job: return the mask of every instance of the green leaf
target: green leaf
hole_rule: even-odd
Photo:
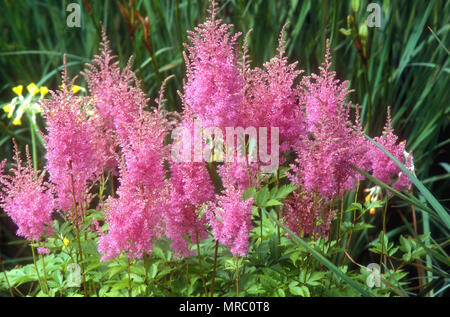
[[[361,285],[354,280],[349,277],[339,268],[330,261],[324,256],[320,253],[309,246],[307,242],[306,242],[290,230],[287,227],[266,211],[266,214],[270,219],[276,223],[291,236],[293,241],[298,244],[305,248],[315,258],[333,272],[340,278],[347,283],[362,295],[365,296],[375,296],[372,292],[366,289]]]
[[[279,188],[276,193],[275,196],[273,196],[270,198],[280,200],[285,198],[297,188],[297,186],[289,184],[288,185],[284,185]]]
[[[278,206],[282,206],[283,204],[279,201],[275,199],[270,199],[269,202],[268,200],[264,206],[265,207]]]
[[[310,293],[308,287],[304,286],[306,285],[298,286],[297,287],[298,282],[291,282],[289,285],[289,290],[291,293],[291,294],[303,297],[310,297]]]
[[[255,197],[255,204],[261,207],[265,206],[266,203],[269,197],[269,191],[267,186],[265,186],[258,191],[257,190]]]

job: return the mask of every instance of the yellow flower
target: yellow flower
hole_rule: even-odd
[[[71,89],[72,93],[76,93],[82,90],[84,90],[84,88],[80,86],[76,85],[72,85]],[[64,84],[60,86],[60,89],[65,92],[68,90],[65,89],[65,85]]]
[[[40,89],[41,98],[44,98],[45,96],[49,91],[49,89],[45,86],[41,86]]]
[[[63,242],[64,246],[63,244],[62,249],[63,250],[68,246],[69,242],[69,240],[65,237],[64,236]]]
[[[72,92],[75,93],[80,92],[78,91],[82,90],[82,87],[77,85],[73,85],[72,88]]]
[[[13,108],[11,104],[10,104],[3,106],[3,108],[4,112],[8,113],[12,111],[10,110],[13,110]]]
[[[16,107],[16,106],[15,102],[14,104],[9,104],[3,107],[3,110],[8,113],[7,119],[8,117],[8,119],[12,118],[14,111]]]
[[[371,214],[369,215],[374,215],[376,213],[376,209],[375,208],[371,208],[369,212]]]
[[[20,125],[22,124],[21,119],[20,117],[16,117],[12,123],[14,125]]]
[[[17,86],[12,88],[12,91],[16,94],[20,96],[22,95],[23,87],[23,85],[19,85]]]
[[[27,87],[28,92],[33,96],[37,94],[38,92],[39,94],[39,89],[34,83],[30,83]]]

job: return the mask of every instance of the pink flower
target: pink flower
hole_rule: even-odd
[[[336,78],[336,72],[330,71],[331,63],[331,59],[329,47],[329,43],[327,40],[325,59],[325,61],[321,67],[319,67],[320,75],[314,74],[308,77],[304,77],[301,83],[302,98],[301,103],[305,106],[307,131],[315,131],[317,123],[321,122],[324,116],[327,118],[332,118],[341,115],[345,102],[345,98],[350,92],[347,87],[348,85],[348,81],[341,82]]]
[[[170,123],[165,117],[165,112],[161,110],[161,98],[158,103],[159,107],[150,112],[142,111],[135,117],[133,122],[123,124],[123,135],[119,137],[119,143],[122,147],[123,159],[120,170],[120,186],[117,190],[118,198],[111,197],[107,200],[105,210],[105,220],[108,226],[106,234],[102,232],[98,245],[99,252],[103,254],[102,262],[119,256],[123,250],[129,258],[141,258],[144,254],[152,252],[154,240],[160,238],[164,231],[162,214],[168,208],[169,192],[169,185],[165,177],[164,162],[168,154],[168,150],[163,141],[168,134]]]
[[[216,199],[217,203],[211,206],[207,209],[206,214],[210,224],[213,229],[215,239],[224,245],[230,248],[231,254],[244,256],[247,255],[249,246],[249,233],[253,226],[251,222],[253,197],[244,201],[242,199],[243,191],[238,189],[233,185],[231,177],[229,176],[223,180],[225,188],[222,195],[218,195]]]
[[[104,126],[108,129],[113,129],[124,138],[125,129],[125,125],[132,123],[149,101],[142,90],[139,87],[140,83],[131,69],[131,59],[122,71],[119,67],[119,61],[115,61],[115,56],[112,56],[105,30],[103,28],[103,38],[102,38],[100,55],[95,56],[93,62],[87,65],[88,69],[83,73],[87,81],[93,104],[96,108],[103,121]]]
[[[295,81],[302,71],[296,70],[297,62],[289,64],[288,59],[285,55],[286,44],[283,38],[286,24],[281,31],[278,50],[279,54],[263,65],[264,69],[257,68],[253,69],[244,68],[245,88],[245,98],[242,113],[243,121],[245,126],[264,127],[279,127],[280,152],[290,151],[291,147],[299,146],[300,136],[304,134],[305,130],[303,114],[299,105],[299,96]]]
[[[248,165],[244,162],[239,162],[236,158],[234,161],[220,166],[218,168],[218,173],[222,179],[230,178],[232,184],[239,190],[244,191],[248,188],[257,184],[258,180],[259,164],[257,163],[249,163]]]
[[[15,161],[11,170],[13,175],[0,174],[0,190],[0,205],[18,226],[17,235],[25,238],[31,241],[37,241],[44,235],[48,236],[52,234],[53,230],[53,223],[52,216],[55,206],[52,190],[52,186],[44,181],[44,175],[39,171],[34,171],[32,166],[31,159],[27,150],[27,166],[22,166],[22,162],[20,158],[20,153],[15,143]],[[0,164],[1,168],[5,164]]]
[[[289,229],[298,235],[302,236],[305,235],[313,235],[317,238],[321,237],[325,237],[330,228],[331,223],[334,217],[335,211],[330,211],[328,206],[323,198],[310,192],[303,192],[295,191],[293,195],[286,200],[284,204],[284,220]]]
[[[111,152],[107,143],[108,136],[99,126],[98,118],[89,107],[89,99],[75,96],[71,91],[72,83],[67,84],[66,69],[63,73],[63,89],[58,91],[50,91],[54,99],[43,99],[43,112],[46,120],[48,133],[43,136],[46,148],[47,168],[50,175],[50,181],[55,184],[58,197],[58,208],[68,211],[74,206],[74,195],[77,205],[85,203],[90,199],[88,193],[91,185],[96,182],[99,176],[103,173]]]
[[[48,248],[44,247],[39,247],[37,250],[39,254],[45,255],[50,254],[50,250]]]
[[[327,199],[331,199],[343,194],[344,191],[354,189],[360,176],[351,166],[356,166],[364,169],[369,166],[367,158],[367,142],[360,132],[355,131],[355,127],[349,119],[349,113],[350,105],[345,108],[344,97],[348,92],[344,85],[334,79],[335,74],[329,71],[330,64],[329,57],[329,51],[327,47],[326,61],[324,66],[321,70],[321,76],[314,75],[303,80],[306,108],[306,116],[309,127],[309,135],[302,138],[302,144],[296,150],[298,157],[295,162],[299,165],[293,169],[297,176],[291,179],[297,184],[304,187],[307,191],[316,193]]]
[[[193,243],[208,237],[208,233],[206,230],[206,220],[204,216],[200,216],[201,207],[207,202],[215,198],[214,187],[212,182],[205,162],[178,162],[171,157],[170,161],[171,183],[171,198],[169,206],[164,214],[166,226],[166,235],[173,241],[171,245],[175,252],[183,256],[188,256],[193,253],[189,251],[188,246],[189,237]],[[180,126],[185,128],[186,132],[190,132],[191,156],[193,158],[193,132],[194,124],[190,113],[185,110],[184,118]]]
[[[162,186],[165,177],[164,164],[164,160],[168,155],[168,149],[164,144],[164,140],[168,133],[169,125],[168,121],[164,117],[164,112],[159,109],[151,112],[143,111],[136,117],[134,122],[123,124],[123,136],[118,137],[118,143],[120,144],[126,166],[126,174],[131,183],[148,187],[155,187]]]
[[[6,159],[4,159],[4,160],[0,162],[0,175],[3,174],[4,167],[6,164]]]
[[[411,181],[390,158],[374,145],[371,144],[368,153],[371,160],[373,175],[375,177],[381,181],[389,185],[393,185],[395,189],[400,190],[405,189],[411,185]],[[406,142],[404,141],[397,144],[398,137],[393,132],[390,115],[390,108],[388,108],[388,115],[386,124],[382,135],[373,139],[389,152],[402,163],[412,172],[414,170],[412,153],[407,153],[405,149]]]
[[[188,38],[192,44],[186,47],[188,53],[185,57],[187,72],[187,81],[184,87],[184,96],[187,103],[197,117],[201,119],[205,127],[230,127],[239,126],[241,122],[239,111],[243,97],[242,91],[243,85],[243,79],[240,73],[237,61],[237,39],[240,33],[232,35],[230,31],[231,25],[222,24],[220,20],[215,18],[217,9],[213,0],[209,11],[211,15],[206,22],[195,28],[195,32],[189,32]]]
[[[107,201],[105,207],[105,220],[108,225],[107,234],[100,232],[100,238],[98,244],[98,251],[103,255],[101,260],[104,261],[119,257],[123,250],[129,259],[142,258],[144,253],[151,253],[154,240],[161,237],[163,231],[161,219],[160,215],[164,207],[164,202],[162,193],[166,191],[164,187],[151,190],[142,188],[130,182],[126,175],[122,175],[121,184],[117,191],[118,198],[110,197]]]

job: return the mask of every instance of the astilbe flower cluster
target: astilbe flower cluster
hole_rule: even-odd
[[[319,67],[320,74],[312,74],[303,78],[300,87],[301,104],[303,105],[306,113],[305,118],[306,129],[309,132],[317,130],[317,124],[323,121],[324,118],[335,118],[341,116],[344,109],[346,96],[351,92],[347,87],[349,81],[339,81],[336,77],[336,73],[331,70],[331,58],[328,40],[326,46],[325,60],[321,67]]]
[[[52,215],[56,207],[54,202],[53,191],[53,186],[44,180],[44,175],[41,171],[33,169],[30,156],[27,149],[27,165],[23,167],[17,144],[15,144],[15,161],[12,165],[11,171],[13,175],[3,174],[3,168],[6,162],[0,163],[0,206],[11,218],[18,227],[17,235],[32,241],[39,241],[42,236],[51,236],[53,232],[53,222]]]
[[[239,190],[244,191],[249,188],[256,185],[261,181],[258,178],[259,166],[258,162],[246,164],[245,162],[240,162],[236,157],[233,162],[229,162],[225,164],[218,167],[217,171],[221,178],[222,179],[229,178],[233,185]]]
[[[0,204],[18,225],[18,235],[36,241],[43,235],[51,234],[51,215],[55,208],[71,213],[79,207],[88,208],[92,187],[106,171],[119,180],[121,186],[103,203],[106,231],[99,230],[98,250],[105,261],[118,257],[124,252],[130,258],[139,258],[152,251],[154,241],[164,235],[172,240],[172,248],[178,256],[192,256],[189,244],[206,238],[210,227],[216,240],[229,248],[234,255],[245,256],[248,252],[252,220],[253,198],[243,200],[244,191],[251,186],[259,187],[262,178],[259,174],[260,162],[235,161],[222,164],[200,162],[195,160],[177,161],[170,153],[170,147],[164,143],[170,131],[177,125],[194,135],[194,120],[201,120],[203,127],[217,127],[224,131],[226,127],[278,127],[282,154],[293,149],[296,156],[289,179],[299,187],[284,203],[283,218],[290,229],[301,235],[324,238],[334,217],[333,202],[347,191],[354,190],[360,177],[353,167],[372,172],[374,176],[398,189],[406,189],[411,182],[388,156],[364,139],[357,112],[355,124],[350,119],[351,104],[345,104],[349,92],[347,81],[340,82],[331,68],[331,58],[328,44],[323,65],[319,69],[320,73],[298,79],[302,72],[295,62],[290,64],[286,55],[285,26],[280,33],[278,54],[261,67],[250,68],[247,49],[248,34],[244,41],[244,48],[239,62],[238,39],[240,33],[232,34],[231,27],[216,17],[217,9],[215,2],[211,0],[210,17],[190,34],[185,57],[187,77],[181,97],[184,107],[180,122],[176,124],[170,118],[172,114],[163,110],[164,82],[155,108],[150,111],[144,110],[149,104],[149,100],[140,88],[140,82],[132,71],[130,61],[123,70],[112,55],[104,30],[100,52],[84,72],[90,95],[78,98],[70,91],[74,81],[68,82],[66,69],[63,73],[63,89],[51,92],[54,99],[43,100],[43,109],[48,131],[44,136],[50,184],[45,182],[42,175],[30,167],[22,167],[17,148],[13,176],[3,175],[4,163],[0,163]],[[413,171],[412,154],[405,152],[405,142],[398,143],[388,116],[385,132],[375,140]],[[220,194],[216,194],[211,175],[219,175],[224,189]],[[194,143],[190,138],[190,152],[192,158]]]
[[[377,147],[371,144],[368,153],[371,165],[372,175],[383,182],[394,187],[395,189],[400,190],[406,189],[411,185],[411,181],[390,158]],[[407,142],[403,141],[397,144],[398,138],[393,132],[390,115],[390,108],[388,108],[388,114],[385,127],[381,136],[373,138],[377,142],[403,164],[412,172],[414,172],[413,159],[412,153],[407,153],[405,147]]]
[[[47,124],[47,133],[43,137],[45,142],[47,163],[46,168],[49,173],[49,179],[56,187],[59,209],[69,211],[74,207],[74,203],[80,205],[88,202],[90,186],[95,183],[104,171],[104,162],[108,161],[110,152],[104,132],[99,121],[99,117],[92,113],[89,107],[89,99],[85,97],[77,97],[72,92],[72,83],[67,84],[66,69],[63,74],[63,89],[51,92],[53,99],[44,99],[42,103],[44,116]]]
[[[316,237],[322,237],[324,238],[329,229],[335,213],[326,202],[326,200],[315,194],[307,191],[298,190],[284,202],[284,221],[290,230],[301,236],[306,235],[313,235]]]
[[[99,118],[100,124],[99,128],[105,131],[104,135],[107,153],[109,158],[105,163],[105,169],[111,172],[115,175],[119,164],[119,154],[115,150],[119,145],[127,142],[127,137],[130,135],[128,127],[134,123],[136,117],[140,116],[142,111],[149,101],[144,92],[139,88],[140,83],[131,69],[131,57],[125,68],[121,69],[115,55],[111,53],[110,44],[104,28],[102,34],[101,48],[99,54],[95,56],[91,63],[87,63],[87,69],[84,70],[83,74],[88,85],[88,89],[91,96],[91,102],[94,107]]]
[[[338,197],[348,190],[354,189],[360,176],[352,167],[353,165],[359,167],[366,166],[366,142],[361,134],[355,130],[356,126],[349,120],[349,113],[350,105],[345,108],[345,97],[349,92],[344,84],[335,79],[335,73],[330,71],[330,58],[328,45],[326,59],[321,71],[321,76],[313,75],[302,80],[303,90],[303,100],[305,107],[309,133],[302,138],[302,144],[296,149],[298,156],[296,160],[297,166],[292,167],[297,174],[292,181],[303,186],[308,191],[318,194],[324,198],[331,199]]]
[[[164,196],[168,195],[166,187],[156,188],[148,188],[134,184],[127,177],[126,167],[122,165],[121,172],[120,186],[117,190],[118,197],[109,197],[105,205],[105,221],[108,226],[107,233],[100,231],[100,238],[98,244],[98,251],[103,255],[101,260],[104,261],[119,257],[123,250],[129,259],[142,258],[143,255],[152,251],[154,240],[160,238],[163,233],[163,229],[160,215],[161,211],[165,206]]]
[[[264,64],[264,68],[250,68],[244,63],[243,75],[245,79],[245,95],[242,110],[242,116],[245,126],[262,127],[278,127],[279,133],[280,151],[285,152],[296,146],[300,146],[300,138],[305,132],[303,113],[299,105],[299,97],[298,88],[294,81],[302,74],[302,70],[296,70],[297,62],[289,64],[288,59],[285,55],[286,45],[284,38],[285,29],[287,25],[285,25],[280,34],[278,50],[278,54],[269,61]],[[271,138],[269,129],[268,134],[269,141]]]
[[[207,226],[207,222],[205,216],[200,214],[206,203],[214,199],[214,187],[205,162],[196,162],[193,160],[179,160],[175,154],[169,157],[170,169],[170,181],[171,185],[170,198],[170,203],[164,214],[166,229],[166,234],[172,241],[171,245],[174,251],[179,255],[187,257],[193,253],[189,249],[188,242],[196,243],[208,237]],[[187,134],[182,139],[189,144],[189,157],[194,158],[194,120],[192,112],[185,103],[182,119],[178,127],[183,129],[182,132]],[[176,143],[171,150],[175,151]]]
[[[123,162],[121,166],[119,179],[120,185],[117,191],[118,197],[109,197],[105,205],[105,221],[108,226],[107,233],[100,232],[99,252],[103,254],[102,261],[117,257],[124,251],[129,258],[141,258],[143,254],[152,252],[154,240],[160,238],[164,232],[162,213],[167,207],[169,196],[168,188],[169,184],[165,178],[164,163],[169,151],[163,142],[169,131],[170,123],[166,118],[165,114],[160,105],[152,111],[143,111],[135,117],[133,122],[124,124],[124,135],[119,137],[119,144],[121,145]]]
[[[243,201],[243,191],[235,186],[231,177],[228,175],[223,179],[224,187],[223,195],[217,195],[216,199],[216,203],[210,205],[206,212],[207,217],[212,228],[213,228],[214,238],[225,246],[229,247],[232,254],[244,256],[247,255],[249,246],[249,233],[253,226],[251,222],[253,197]]]
[[[196,117],[202,120],[204,127],[218,127],[237,126],[241,125],[240,109],[243,96],[243,90],[244,83],[240,71],[237,58],[237,39],[241,33],[232,35],[230,31],[231,25],[222,24],[220,19],[217,19],[216,14],[217,9],[213,0],[209,11],[211,15],[206,22],[195,28],[195,32],[189,32],[188,38],[192,45],[185,45],[188,53],[184,55],[187,69],[187,79],[184,89],[185,100],[194,113]]]
[[[109,41],[106,35],[106,31],[103,29],[100,54],[95,56],[92,62],[87,64],[87,68],[83,73],[88,85],[89,91],[93,99],[92,102],[103,121],[104,126],[109,129],[112,129],[123,138],[127,136],[126,125],[134,122],[134,118],[142,111],[149,101],[145,94],[139,87],[140,83],[131,69],[131,57],[125,68],[120,69],[119,63],[113,55],[109,47]]]

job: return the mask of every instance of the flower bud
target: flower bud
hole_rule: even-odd
[[[352,0],[351,4],[352,8],[355,13],[359,11],[360,5],[360,0]]]
[[[367,44],[368,40],[368,34],[369,32],[368,27],[366,23],[363,23],[362,25],[361,23],[358,33],[361,40],[361,42],[364,48]]]

